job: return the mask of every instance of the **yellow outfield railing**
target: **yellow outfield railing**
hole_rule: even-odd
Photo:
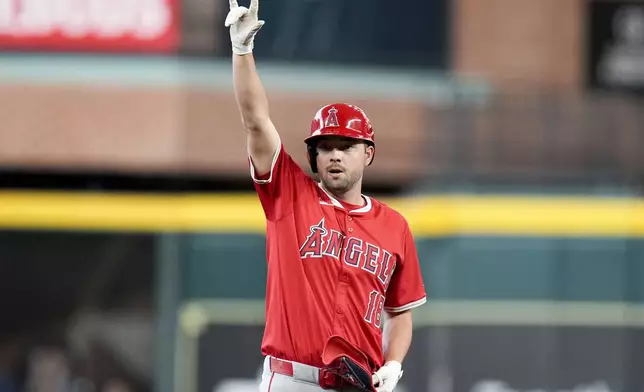
[[[7,229],[37,229],[127,231],[193,231],[263,233],[265,228],[264,216],[256,194],[161,194],[13,191],[0,192],[0,227]],[[613,236],[644,237],[644,199],[631,198],[539,196],[532,195],[514,196],[442,195],[407,198],[388,198],[383,201],[401,212],[408,220],[415,234],[421,236],[438,236],[459,234],[565,236]]]

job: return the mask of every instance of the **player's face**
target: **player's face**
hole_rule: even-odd
[[[365,166],[367,166],[373,157],[374,148],[362,142],[353,139],[345,138],[331,137],[322,139],[317,144],[317,160],[318,172],[321,180],[326,189],[333,192],[344,193],[350,190],[361,180]]]

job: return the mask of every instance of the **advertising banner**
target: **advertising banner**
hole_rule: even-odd
[[[113,52],[174,52],[179,44],[178,0],[0,0],[0,49],[28,51],[32,50],[45,51]]]
[[[590,88],[639,93],[644,95],[644,2],[632,0],[611,1],[601,0],[588,1],[587,20],[587,78],[587,83]]]

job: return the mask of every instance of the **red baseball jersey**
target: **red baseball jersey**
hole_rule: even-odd
[[[384,204],[366,196],[362,206],[349,205],[334,198],[323,190],[291,157],[282,144],[275,154],[270,172],[258,178],[250,161],[251,175],[267,220],[267,258],[268,268],[266,302],[266,323],[262,346],[262,354],[322,367],[321,355],[328,337],[339,334],[364,352],[379,368],[383,363],[381,317],[382,309],[397,313],[426,303],[426,296],[414,240],[404,217]]]

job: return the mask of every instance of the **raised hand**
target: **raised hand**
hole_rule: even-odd
[[[225,26],[230,28],[230,34],[233,53],[237,55],[242,55],[251,53],[254,45],[254,37],[264,24],[264,20],[258,20],[258,0],[251,0],[249,8],[239,6],[237,0],[229,0],[230,10],[225,20]]]

